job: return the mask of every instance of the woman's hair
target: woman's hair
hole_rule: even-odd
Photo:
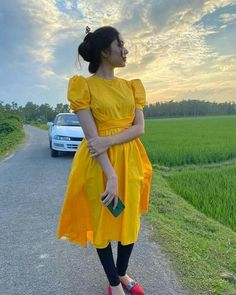
[[[114,28],[110,26],[104,26],[99,28],[93,32],[90,32],[90,28],[86,27],[86,35],[82,43],[79,45],[78,50],[78,54],[82,56],[85,61],[89,62],[89,66],[88,69],[90,73],[95,73],[98,69],[99,66],[101,62],[101,54],[102,50],[106,50],[104,49],[110,50],[110,46],[112,42],[116,39],[119,41],[119,32]]]

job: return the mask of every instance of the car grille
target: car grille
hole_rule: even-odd
[[[71,141],[82,141],[83,139],[83,137],[70,137]]]
[[[67,144],[67,148],[70,149],[77,149],[78,147],[78,145],[74,144]]]

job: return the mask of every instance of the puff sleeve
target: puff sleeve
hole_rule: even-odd
[[[135,79],[130,81],[132,90],[133,90],[133,93],[135,101],[135,108],[143,110],[144,107],[146,103],[146,95],[144,87],[140,79]]]
[[[82,76],[74,76],[69,80],[67,94],[67,98],[70,103],[70,108],[75,112],[82,109],[89,109],[90,107],[90,94],[86,79]]]

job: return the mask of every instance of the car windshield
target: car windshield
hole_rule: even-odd
[[[80,123],[78,119],[77,115],[73,114],[66,114],[64,115],[60,115],[56,117],[55,121],[55,125],[60,126],[80,126]]]

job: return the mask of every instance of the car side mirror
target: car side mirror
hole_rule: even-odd
[[[54,123],[52,122],[47,122],[47,126],[50,127],[54,125]]]

